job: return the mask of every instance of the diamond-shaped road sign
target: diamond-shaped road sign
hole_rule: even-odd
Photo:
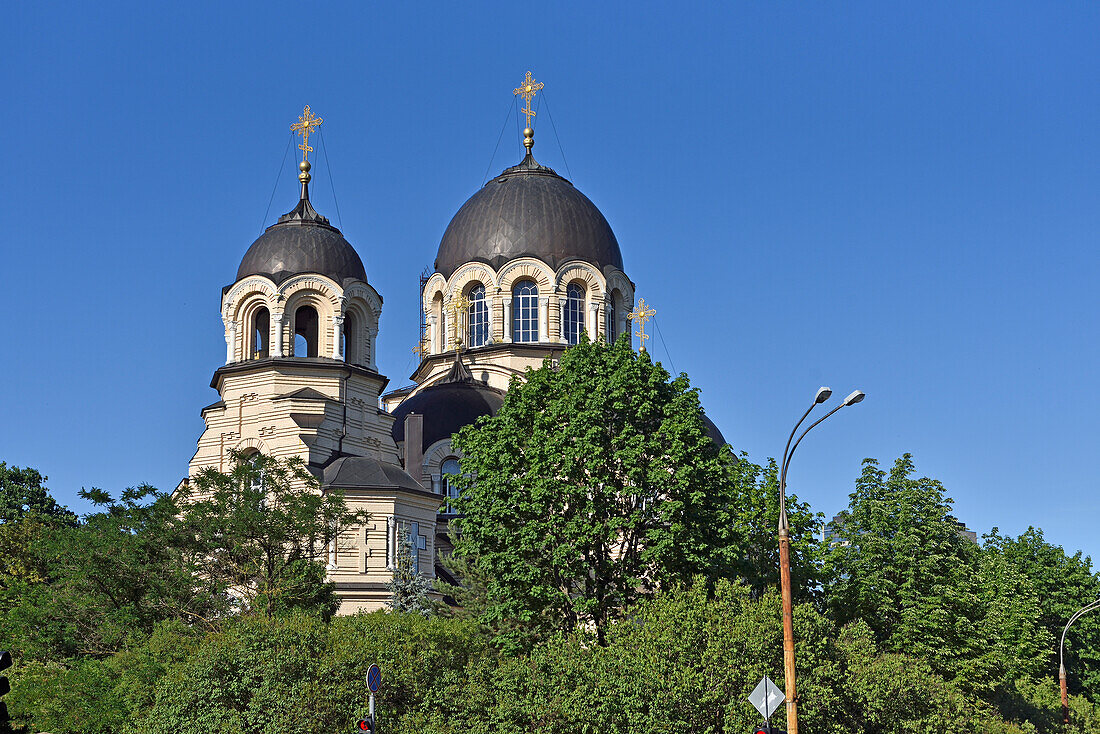
[[[770,719],[771,715],[785,702],[785,696],[778,686],[767,675],[763,678],[748,697],[749,702],[756,708],[765,719]]]

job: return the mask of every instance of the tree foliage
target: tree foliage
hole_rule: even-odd
[[[749,588],[755,597],[779,587],[779,553],[777,535],[779,516],[778,464],[772,459],[763,467],[749,461],[745,455],[729,469],[733,492],[731,537],[736,546],[736,574]],[[809,505],[800,501],[788,488],[787,507],[791,541],[790,548],[791,580],[795,600],[808,601],[818,595],[821,579],[819,530],[823,517],[820,513],[813,513]]]
[[[6,462],[0,461],[0,524],[16,521],[28,516],[44,519],[51,519],[67,525],[76,524],[76,515],[60,504],[49,493],[44,484],[47,478],[32,468],[9,467]]]
[[[393,566],[391,580],[387,586],[391,596],[386,605],[394,611],[414,613],[429,617],[435,610],[429,595],[432,589],[432,583],[418,570],[415,558],[416,548],[408,524],[402,524],[398,526],[397,539],[397,552]]]
[[[697,394],[684,374],[672,379],[664,368],[622,340],[611,346],[585,341],[567,350],[556,367],[548,364],[514,380],[497,415],[462,430],[455,438],[464,474],[453,480],[461,487],[456,554],[468,558],[488,580],[486,620],[494,624],[506,619],[519,621],[537,637],[592,624],[602,644],[607,627],[633,601],[698,573],[714,578],[735,574],[737,553],[731,536],[734,500],[728,471],[733,458],[708,437]]]
[[[19,654],[53,662],[76,656],[107,656],[125,648],[136,638],[149,633],[158,621],[175,618],[192,622],[212,619],[224,609],[225,598],[217,579],[194,577],[194,562],[203,551],[180,523],[177,507],[169,495],[147,486],[126,489],[117,500],[102,490],[81,491],[83,496],[99,508],[73,527],[36,523],[30,526],[34,563],[39,570],[35,578],[15,579],[4,588],[0,607],[4,612],[0,627]]]
[[[961,535],[959,523],[950,515],[951,502],[939,481],[913,477],[914,463],[908,453],[897,460],[889,473],[879,469],[875,460],[866,459],[848,510],[840,514],[838,531],[841,540],[832,545],[827,555],[827,607],[840,623],[863,619],[887,652],[902,653],[927,660],[934,671],[972,691],[988,693],[1017,674],[1025,673],[1047,640],[1034,631],[1039,603],[1026,581],[1001,564],[983,560],[977,545]]]
[[[349,528],[367,522],[367,512],[348,509],[339,490],[322,490],[318,479],[308,472],[300,458],[281,461],[258,454],[250,456],[234,455],[233,467],[226,473],[207,467],[175,494],[184,530],[195,538],[202,551],[195,559],[197,577],[222,580],[244,611],[271,615],[294,609],[317,609],[330,616],[338,604],[331,584],[325,579],[325,562],[330,548]]]
[[[1044,678],[1055,679],[1058,673],[1058,644],[1066,624],[1074,612],[1100,597],[1100,575],[1092,570],[1091,560],[1079,551],[1070,557],[1062,548],[1046,541],[1041,530],[1030,526],[1026,532],[1015,538],[1001,535],[996,527],[983,537],[985,553],[1026,578],[1030,584],[1038,601],[1039,614],[1037,622],[1045,636],[1045,647],[1039,658]],[[1066,668],[1071,690],[1085,692],[1095,703],[1100,703],[1100,612],[1083,616],[1074,624],[1066,638]]]

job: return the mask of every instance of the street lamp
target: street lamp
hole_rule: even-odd
[[[861,402],[866,397],[862,391],[856,390],[846,397],[842,403],[804,430],[792,447],[791,443],[798,429],[815,406],[828,400],[833,393],[829,387],[820,387],[813,402],[800,419],[792,431],[785,448],[781,464],[779,485],[780,513],[778,530],[780,557],[780,568],[783,614],[784,654],[784,664],[786,689],[787,724],[788,734],[797,734],[797,716],[791,583],[789,550],[790,532],[785,499],[785,479],[790,460],[801,441],[809,431],[842,408]]]
[[[1068,697],[1068,693],[1066,672],[1064,664],[1064,642],[1066,634],[1071,624],[1081,616],[1088,612],[1100,609],[1100,599],[1088,604],[1080,609],[1071,616],[1064,629],[1060,640],[1059,657],[1059,680],[1061,696],[1061,701],[1064,724],[1069,725]]]

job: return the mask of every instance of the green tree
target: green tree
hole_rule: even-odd
[[[246,456],[234,453],[232,470],[223,473],[211,468],[204,469],[175,494],[184,532],[194,539],[201,552],[194,557],[197,578],[216,579],[226,587],[244,612],[272,615],[294,609],[310,609],[331,617],[338,604],[332,583],[326,580],[325,562],[331,545],[351,528],[365,523],[370,516],[363,510],[349,510],[340,491],[321,489],[319,480],[310,473],[299,458],[282,461],[258,454]]]
[[[461,490],[455,554],[471,561],[487,581],[487,606],[483,620],[502,630],[504,620],[518,620],[535,638],[591,623],[602,645],[608,625],[632,602],[699,573],[714,578],[736,574],[737,548],[732,537],[733,493],[729,474],[732,457],[708,438],[697,393],[684,374],[674,379],[646,353],[635,353],[625,338],[610,346],[585,341],[565,351],[559,366],[546,365],[514,380],[497,415],[458,432],[454,444],[463,454],[463,475],[454,478]]]
[[[438,731],[422,726],[432,712],[449,705],[445,697],[454,694],[470,661],[486,654],[486,645],[470,623],[403,614],[377,612],[338,617],[326,622],[315,615],[299,613],[273,618],[255,616],[234,620],[219,632],[208,634],[186,660],[169,664],[154,687],[154,703],[137,716],[125,732],[180,734],[216,732],[311,734],[350,731],[367,706],[366,672],[371,663],[377,663],[383,671],[383,684],[376,698],[382,730],[402,734]]]
[[[766,467],[752,463],[743,455],[740,461],[729,467],[733,485],[732,537],[737,544],[737,573],[757,598],[767,591],[779,588],[779,553],[777,533],[779,518],[778,462],[770,458]],[[806,601],[814,598],[820,589],[821,574],[820,565],[821,551],[818,531],[824,516],[811,511],[810,506],[788,491],[787,507],[791,536],[791,578],[795,601]]]
[[[847,511],[840,513],[839,530],[843,542],[833,543],[826,556],[826,606],[840,623],[864,619],[886,651],[927,659],[933,670],[976,691],[989,691],[1004,680],[1010,664],[995,654],[991,636],[996,632],[986,624],[977,545],[960,536],[958,524],[950,514],[951,500],[945,496],[941,483],[928,477],[914,478],[914,463],[908,453],[897,460],[889,473],[879,469],[876,460],[866,459]]]
[[[16,521],[28,515],[40,518],[51,518],[64,524],[73,525],[76,521],[76,515],[56,501],[43,484],[48,479],[32,468],[9,467],[5,462],[0,462],[0,524]]]
[[[432,586],[426,576],[420,572],[417,566],[416,555],[417,551],[408,524],[401,524],[398,529],[397,538],[397,551],[391,580],[387,585],[391,595],[386,606],[396,612],[413,613],[429,617],[433,612],[433,605],[429,596]]]
[[[77,656],[104,657],[125,648],[151,631],[158,621],[178,618],[190,623],[208,624],[225,610],[226,597],[217,579],[196,577],[195,562],[203,551],[179,523],[177,507],[169,495],[146,485],[125,490],[117,500],[102,490],[82,490],[82,496],[100,508],[75,526],[45,526],[31,545],[39,572],[35,577],[15,580],[3,589],[1,631],[22,656],[45,661],[60,661]]]
[[[1091,559],[1079,551],[1070,556],[1060,547],[1046,541],[1042,530],[1030,527],[1026,532],[1015,538],[999,534],[997,527],[983,537],[985,553],[1000,559],[1029,580],[1037,595],[1040,613],[1037,623],[1045,634],[1046,647],[1041,654],[1042,677],[1056,681],[1058,673],[1058,644],[1067,621],[1075,611],[1100,597],[1100,575],[1092,570]],[[1082,691],[1096,703],[1100,703],[1100,613],[1082,616],[1071,629],[1066,640],[1066,662],[1071,691]]]
[[[631,734],[656,731],[714,734],[749,731],[761,719],[745,698],[764,674],[782,683],[781,601],[775,590],[755,599],[747,588],[721,580],[712,586],[703,582],[667,590],[632,607],[630,618],[611,625],[605,647],[597,646],[585,631],[539,644],[528,654],[496,660],[488,657],[475,658],[420,732],[467,732],[471,734],[515,734],[546,729],[570,733]],[[905,655],[878,651],[872,631],[860,622],[838,634],[832,623],[808,603],[793,609],[798,652],[800,721],[804,730],[829,734],[962,731],[989,734],[1021,734],[1021,729],[999,719],[994,709],[933,672],[927,662]],[[781,727],[785,718],[781,710],[771,721]]]

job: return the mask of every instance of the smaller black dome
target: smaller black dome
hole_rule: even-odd
[[[280,217],[277,223],[269,227],[248,249],[238,269],[237,280],[252,275],[265,275],[278,284],[297,274],[306,273],[318,273],[329,277],[341,285],[346,277],[366,281],[365,267],[356,250],[329,221],[314,210],[308,199],[308,194],[304,193],[296,208]]]
[[[423,415],[423,451],[441,439],[449,438],[464,426],[472,424],[483,415],[495,415],[503,403],[503,392],[474,380],[459,360],[443,380],[420,391],[401,403],[393,413],[395,420],[391,434],[395,442],[403,442],[405,438],[405,417],[411,413]]]

